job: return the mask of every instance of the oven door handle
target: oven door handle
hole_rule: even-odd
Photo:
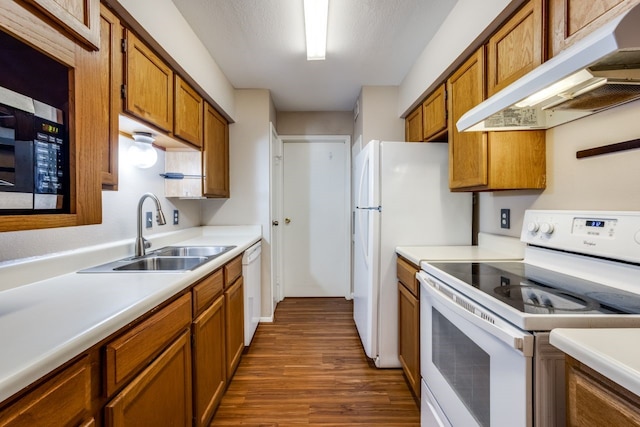
[[[520,351],[526,357],[532,357],[534,340],[533,336],[525,332],[518,330],[514,327],[506,327],[495,324],[493,319],[494,315],[489,312],[482,309],[468,299],[442,287],[439,283],[425,273],[421,271],[416,274],[416,276],[427,292],[456,314],[469,322],[502,341],[514,349]]]

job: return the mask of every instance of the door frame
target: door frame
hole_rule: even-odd
[[[305,141],[309,143],[318,142],[341,142],[344,144],[345,164],[345,180],[344,184],[345,192],[344,197],[345,205],[344,219],[347,225],[348,231],[343,238],[343,243],[345,246],[347,255],[351,253],[351,237],[353,225],[351,219],[351,135],[280,135],[279,138],[281,146],[280,154],[284,152],[284,144],[288,142],[298,141]],[[272,204],[279,203],[279,211],[282,216],[284,197],[283,198],[284,180],[275,183],[272,178],[272,186],[280,185],[276,192],[279,196],[279,200],[274,200],[274,193],[272,190],[270,199]],[[346,261],[347,265],[345,279],[347,286],[345,294],[345,299],[352,299],[351,287],[352,289],[351,272],[352,266],[351,257],[348,255]],[[284,299],[284,292],[285,286],[283,273],[280,277],[282,282],[277,290],[276,284],[272,282],[274,297],[278,302]],[[280,254],[272,254],[272,264],[279,262],[283,272],[286,266],[282,257],[282,239],[280,239]],[[283,171],[285,159],[281,156],[281,165]],[[277,220],[282,224],[283,218],[272,218],[272,221]],[[277,256],[278,260],[273,260]],[[283,178],[283,174],[279,175]]]
[[[272,248],[275,247],[271,254],[271,319],[272,321],[277,304],[284,299],[284,292],[282,284],[283,259],[282,252],[282,234],[280,230],[274,231],[275,227],[273,222],[277,221],[281,225],[283,220],[282,216],[283,204],[282,192],[283,188],[283,141],[279,136],[272,122],[270,122],[270,220],[272,243]]]

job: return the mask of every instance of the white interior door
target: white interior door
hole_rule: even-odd
[[[284,169],[283,202],[283,284],[285,297],[349,297],[350,290],[350,146],[348,137],[310,137],[283,137]]]
[[[282,208],[283,170],[283,145],[272,123],[270,123],[271,171],[271,269],[272,275],[271,282],[272,286],[271,293],[271,300],[272,308],[271,313],[274,313],[276,305],[284,298],[284,294],[282,284],[283,258],[282,251],[282,235],[281,231],[283,226]]]

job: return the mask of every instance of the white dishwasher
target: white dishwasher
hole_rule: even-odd
[[[256,330],[261,316],[261,243],[258,242],[245,251],[242,259],[243,265],[244,295],[244,328],[245,346],[249,346]]]

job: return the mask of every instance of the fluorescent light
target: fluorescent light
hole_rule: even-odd
[[[534,106],[544,101],[560,94],[578,85],[587,81],[594,77],[585,69],[571,75],[534,94],[523,100],[515,104],[516,107],[521,108]]]
[[[307,52],[307,60],[324,60],[326,55],[327,24],[328,20],[328,0],[304,0],[304,7],[305,25]]]

